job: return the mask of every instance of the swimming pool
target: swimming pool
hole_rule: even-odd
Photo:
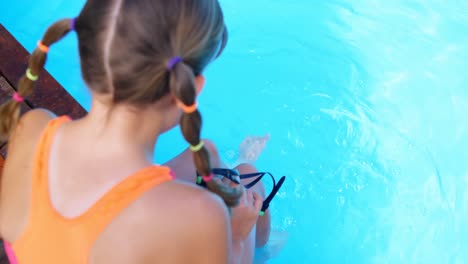
[[[274,216],[274,229],[288,233],[286,245],[270,263],[468,263],[468,173],[468,119],[468,93],[466,69],[468,62],[468,1],[396,1],[357,0],[353,1],[261,0],[252,1],[222,0],[230,33],[230,42],[223,56],[207,71],[208,85],[200,101],[205,121],[203,136],[214,139],[226,160],[233,160],[238,145],[245,135],[271,133],[271,140],[257,166],[278,175],[286,174],[289,178],[271,206]],[[85,1],[51,0],[47,2],[24,0],[8,4],[0,20],[30,52],[49,24],[62,17],[74,17]],[[79,73],[76,37],[72,34],[52,48],[46,67],[57,79],[85,108],[89,108],[89,98]],[[163,162],[187,146],[176,129],[161,140],[157,162]]]

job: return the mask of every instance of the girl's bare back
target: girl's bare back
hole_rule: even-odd
[[[90,263],[207,263],[206,257],[197,253],[203,251],[206,245],[216,241],[229,241],[223,236],[229,228],[225,207],[219,198],[207,192],[180,182],[172,181],[157,186],[145,193],[118,215],[103,231],[97,238],[90,251],[89,258]],[[42,131],[53,117],[47,112],[35,109],[24,116],[10,143],[8,159],[3,172],[0,206],[0,232],[5,240],[13,242],[19,239],[24,232],[30,215],[31,194],[30,189],[31,184],[35,153]],[[115,185],[116,177],[111,177],[107,180],[101,180],[106,171],[110,174],[121,174],[114,167],[90,165],[72,168],[81,161],[59,157],[68,157],[65,152],[69,149],[74,149],[78,141],[71,142],[62,140],[68,137],[66,126],[56,136],[59,142],[55,142],[51,150],[51,155],[59,158],[50,162],[49,173],[51,202],[60,216],[70,219],[78,217],[87,211],[105,193]],[[218,256],[210,257],[227,264],[227,251],[220,250]],[[98,197],[93,199],[84,199],[83,191],[85,188],[87,197]],[[98,167],[102,175],[92,174]],[[188,225],[184,215],[190,216],[191,221]],[[121,162],[132,163],[128,159]],[[47,236],[42,239],[47,244]],[[59,169],[55,168],[56,164],[60,164]],[[124,176],[116,181],[125,180]],[[194,236],[200,239],[194,240]]]

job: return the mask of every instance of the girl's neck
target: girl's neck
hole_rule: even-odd
[[[100,146],[104,147],[103,151],[112,151],[114,155],[120,152],[139,156],[152,162],[156,142],[160,134],[164,132],[163,125],[164,123],[160,114],[149,107],[145,110],[135,109],[125,105],[109,106],[93,98],[92,106],[90,112],[83,118],[74,122],[74,130],[79,133],[79,137],[87,140],[90,142],[99,142]]]

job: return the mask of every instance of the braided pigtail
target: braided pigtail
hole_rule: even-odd
[[[24,98],[32,94],[35,83],[38,79],[40,73],[43,69],[47,58],[47,53],[50,46],[59,40],[69,32],[74,27],[74,20],[70,19],[63,19],[50,26],[34,51],[30,57],[27,69],[24,76],[21,77],[18,84],[18,91],[13,95],[12,99],[6,102],[0,106],[0,140],[4,141],[7,140],[12,130],[17,123],[20,115],[20,105],[24,100]]]
[[[212,176],[210,161],[210,156],[208,151],[204,146],[200,138],[202,122],[202,118],[200,113],[197,108],[196,97],[195,78],[193,70],[178,57],[170,61],[167,68],[170,72],[170,77],[169,82],[171,93],[176,97],[178,105],[184,112],[181,118],[180,125],[183,136],[190,145],[193,152],[194,162],[198,172],[202,175],[206,175],[202,178],[207,183],[208,189],[222,197],[227,206],[232,207],[237,205],[242,194],[242,189],[238,188],[231,188],[219,182],[212,180]]]

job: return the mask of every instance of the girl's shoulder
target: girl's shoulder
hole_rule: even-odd
[[[27,112],[19,119],[18,123],[10,135],[8,142],[6,165],[9,168],[13,168],[17,167],[13,164],[17,161],[23,164],[33,160],[38,143],[44,130],[52,120],[57,117],[50,111],[43,109],[35,109]]]
[[[50,121],[56,118],[56,115],[49,111],[45,109],[34,109],[27,112],[20,118],[18,123],[12,132],[9,141],[9,148],[24,148],[22,147],[30,148],[28,147],[34,148],[34,143],[32,147],[31,144],[39,140],[42,133],[45,128],[46,128]]]
[[[151,227],[146,234],[148,245],[152,245],[163,243],[167,246],[172,245],[183,250],[179,254],[187,256],[187,261],[193,263],[225,263],[229,253],[228,251],[230,238],[230,219],[227,207],[219,196],[198,187],[192,184],[175,180],[159,186],[143,197],[145,199],[143,208],[149,214],[146,218],[147,224]],[[154,254],[154,260],[162,260],[161,252],[152,248],[148,248],[150,254]]]

